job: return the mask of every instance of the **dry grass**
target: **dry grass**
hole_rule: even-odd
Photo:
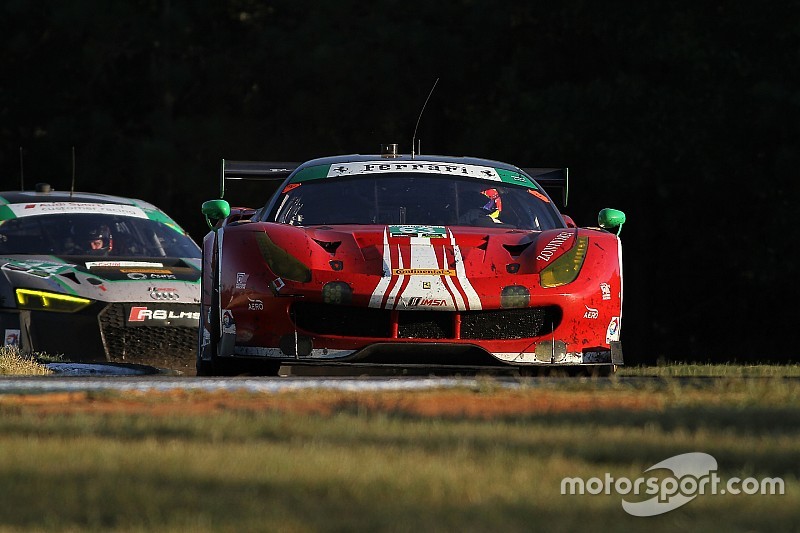
[[[0,406],[0,530],[81,531],[509,531],[602,529],[620,531],[796,531],[800,501],[800,389],[794,379],[725,378],[710,380],[661,378],[634,382],[594,380],[537,380],[529,387],[511,390],[485,383],[479,387],[444,390],[365,392],[312,390],[265,393],[182,391],[159,394],[84,393],[1,396]],[[560,494],[561,481],[566,477],[636,479],[657,462],[686,452],[705,452],[717,458],[721,478],[779,476],[787,482],[785,496],[705,495],[672,512],[649,518],[632,517],[622,510],[620,494],[571,496]]]
[[[0,375],[47,375],[53,372],[37,361],[35,354],[21,354],[16,347],[8,346],[0,347]]]

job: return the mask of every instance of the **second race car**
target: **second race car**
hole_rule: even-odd
[[[0,191],[0,329],[4,334],[4,345],[17,347],[22,351],[58,356],[74,361],[148,362],[162,360],[169,362],[194,359],[199,319],[201,249],[178,224],[159,208],[142,200],[99,194],[52,190],[49,185],[39,184],[34,191]]]

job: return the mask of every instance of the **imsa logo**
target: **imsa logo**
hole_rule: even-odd
[[[442,299],[431,299],[419,297],[413,297],[404,302],[406,307],[437,307],[446,306],[447,304],[446,300]]]

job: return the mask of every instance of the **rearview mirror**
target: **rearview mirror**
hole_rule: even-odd
[[[618,227],[617,235],[619,235],[622,226],[626,220],[626,215],[622,211],[610,208],[603,208],[598,215],[598,224],[601,228],[608,229]]]
[[[206,219],[209,228],[213,230],[213,224],[211,223],[211,219],[216,220],[224,219],[230,215],[230,206],[227,201],[220,199],[210,200],[203,203],[201,210]]]

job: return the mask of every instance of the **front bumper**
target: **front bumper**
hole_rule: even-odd
[[[168,324],[164,321],[157,325],[130,326],[127,319],[133,306],[144,307],[151,304],[98,302],[76,313],[60,313],[9,309],[0,311],[0,332],[5,333],[5,345],[15,345],[23,352],[60,356],[71,361],[121,361],[135,362],[137,358],[147,359],[161,356],[167,353],[176,358],[193,358],[197,347],[197,325],[187,325],[185,319],[180,321],[181,325]],[[187,304],[171,304],[172,308],[183,311],[186,315],[199,313],[199,305]]]

